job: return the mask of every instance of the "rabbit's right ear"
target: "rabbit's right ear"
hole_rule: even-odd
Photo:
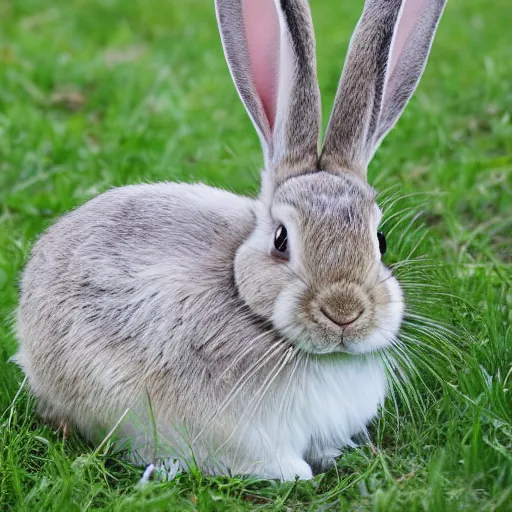
[[[292,176],[316,170],[318,158],[318,141],[320,122],[320,97],[316,73],[315,43],[311,16],[307,0],[215,0],[216,12],[225,55],[234,83],[258,133],[262,145],[266,167],[274,185]]]
[[[326,134],[320,160],[320,169],[334,172],[353,172],[365,179],[367,166],[381,141],[397,121],[416,87],[425,67],[432,43],[446,0],[366,0],[364,10],[350,43],[349,49]]]

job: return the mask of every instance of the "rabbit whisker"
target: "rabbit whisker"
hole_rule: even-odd
[[[249,415],[245,427],[246,429],[257,410],[261,402],[277,377],[278,377],[284,368],[293,357],[296,352],[293,347],[289,347],[285,353],[280,356],[277,363],[272,368],[262,384],[245,408],[242,415],[229,436],[220,446],[217,450],[217,452],[227,445],[234,436],[240,426],[248,413]],[[242,439],[240,438],[235,451],[235,460]]]
[[[268,335],[268,331],[264,331],[264,332],[257,336],[250,342],[248,346],[243,348],[240,352],[234,359],[222,372],[216,379],[216,385],[220,382],[226,374],[238,364],[241,359],[248,355],[251,351],[255,349],[256,342],[258,341],[266,335]]]
[[[390,358],[389,354],[383,353],[382,352],[381,357],[386,369],[386,375],[388,383],[388,388],[390,391],[390,395],[394,406],[395,412],[395,416],[398,420],[399,416],[399,409],[397,399],[395,393],[396,381],[398,379],[394,370],[394,364],[389,360]]]
[[[247,369],[233,386],[231,390],[220,404],[218,408],[210,417],[194,438],[192,442],[194,444],[216,418],[224,412],[232,401],[238,394],[254,374],[258,371],[271,359],[276,355],[280,355],[281,350],[286,350],[286,346],[282,344],[282,339],[274,343],[270,348],[266,350],[260,358]]]

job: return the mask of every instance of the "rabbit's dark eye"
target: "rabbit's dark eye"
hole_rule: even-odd
[[[274,237],[274,246],[272,251],[272,255],[278,258],[283,259],[289,259],[288,248],[288,240],[287,231],[284,225],[279,225],[275,232]]]
[[[379,249],[382,256],[386,251],[387,247],[387,245],[385,236],[382,232],[378,232],[377,234],[379,245]]]

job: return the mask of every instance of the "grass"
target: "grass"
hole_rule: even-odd
[[[17,298],[17,280],[35,237],[61,214],[112,186],[145,181],[170,180],[202,181],[249,194],[257,192],[261,159],[257,139],[236,95],[223,58],[211,0],[172,1],[114,0],[0,1],[0,510],[297,510],[384,510],[483,511],[512,510],[512,331],[511,325],[512,135],[512,52],[509,35],[512,4],[507,0],[451,0],[442,21],[425,76],[397,128],[389,135],[370,168],[370,179],[388,205],[386,216],[390,263],[410,257],[416,261],[397,270],[407,291],[411,315],[402,337],[417,371],[409,370],[409,384],[400,384],[371,430],[372,444],[345,451],[334,469],[310,482],[285,484],[183,475],[174,481],[135,489],[140,473],[104,449],[87,446],[75,435],[63,442],[61,434],[37,420],[32,399],[20,386],[23,376],[8,360],[17,348],[10,324]],[[361,1],[311,0],[318,41],[318,67],[327,119],[348,40],[359,14]]]

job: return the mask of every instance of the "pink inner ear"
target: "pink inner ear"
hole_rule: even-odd
[[[273,130],[276,112],[279,65],[280,27],[277,11],[273,0],[243,0],[243,13],[251,68],[254,86],[260,99],[269,124],[270,130]]]
[[[408,38],[411,34],[414,27],[429,1],[430,0],[405,0],[405,3],[396,33],[394,43],[392,50],[391,62],[388,77],[392,74],[401,55]]]

